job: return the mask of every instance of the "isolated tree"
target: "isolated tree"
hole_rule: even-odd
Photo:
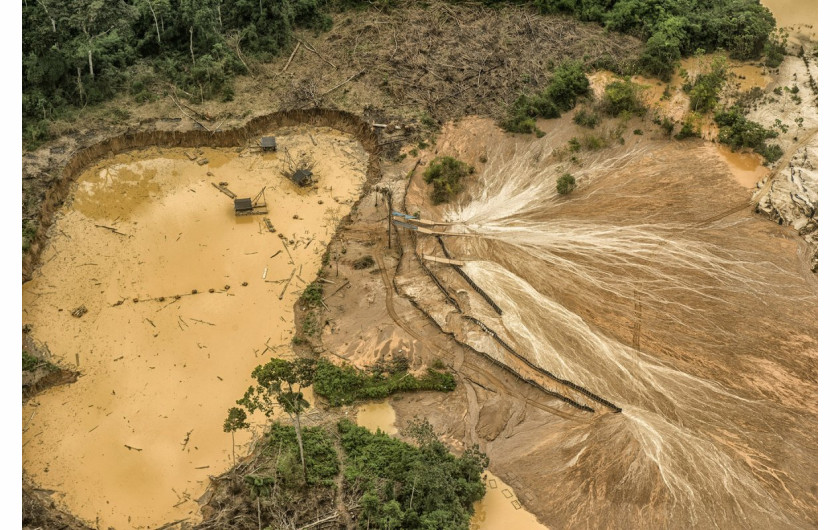
[[[256,367],[251,374],[258,384],[257,388],[250,386],[243,397],[237,403],[247,408],[251,413],[259,409],[269,417],[274,413],[275,407],[279,407],[289,416],[293,423],[299,448],[304,480],[307,477],[300,422],[300,414],[311,405],[303,397],[301,390],[313,384],[316,368],[316,360],[299,358],[292,361],[273,358],[268,363]]]
[[[228,416],[224,423],[224,432],[230,432],[232,436],[232,453],[233,463],[235,467],[235,436],[234,438],[235,431],[248,428],[249,424],[246,422],[247,416],[244,410],[238,407],[233,407],[229,409]]]

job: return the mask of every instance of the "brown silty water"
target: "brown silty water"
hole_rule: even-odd
[[[818,35],[818,0],[762,0],[761,3],[772,11],[777,23],[777,27],[789,29],[793,36],[803,35],[816,42]]]
[[[804,528],[816,526],[817,467],[816,414],[817,349],[816,280],[804,261],[803,244],[796,233],[753,214],[749,196],[711,145],[695,140],[681,142],[655,139],[652,131],[600,151],[578,153],[579,161],[558,160],[554,153],[579,131],[569,117],[541,126],[548,134],[542,139],[514,139],[479,119],[444,128],[436,148],[439,155],[451,154],[476,165],[476,175],[468,178],[468,193],[450,207],[432,207],[425,183],[415,178],[407,209],[456,224],[443,229],[472,237],[444,237],[452,256],[466,261],[463,270],[502,308],[500,317],[475,293],[462,306],[501,335],[504,340],[537,365],[622,407],[621,414],[607,414],[582,394],[576,398],[597,409],[595,414],[572,411],[579,418],[561,422],[555,437],[511,458],[508,468],[533,481],[541,501],[540,519],[565,527],[627,528],[632,527]],[[503,360],[505,352],[476,329],[463,331],[453,313],[437,320],[473,346]],[[428,263],[452,292],[471,292],[471,288],[443,265]],[[575,175],[579,187],[567,198],[556,195],[556,177],[567,171]],[[420,254],[443,255],[435,238],[417,236]]]
[[[527,530],[545,530],[547,527],[540,523],[533,514],[529,513],[522,505],[512,487],[487,470],[483,476],[486,489],[485,497],[475,504],[475,512],[470,523],[470,530],[508,530],[512,529]]]
[[[222,473],[231,463],[231,437],[221,429],[227,410],[251,383],[250,370],[271,357],[293,355],[288,344],[294,332],[293,304],[303,288],[315,279],[326,244],[361,192],[368,156],[357,140],[322,127],[278,130],[278,154],[248,149],[148,149],[122,154],[97,164],[80,176],[69,200],[58,214],[42,259],[43,265],[23,287],[23,322],[31,324],[35,338],[47,344],[55,357],[66,365],[78,364],[82,376],[75,384],[52,389],[24,405],[23,418],[35,413],[23,434],[23,469],[41,488],[55,490],[58,502],[90,524],[118,528],[156,527],[170,521],[197,518],[197,499],[208,486],[208,476]],[[316,187],[301,190],[281,174],[286,148],[295,159],[306,153],[315,164]],[[269,215],[235,217],[232,200],[211,185],[224,180],[238,197],[254,197],[264,186]],[[250,438],[248,433],[237,433],[237,453],[245,455]],[[71,311],[82,304],[89,312],[75,319]],[[270,233],[263,219],[269,219],[278,232]]]

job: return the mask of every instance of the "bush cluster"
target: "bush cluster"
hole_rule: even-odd
[[[536,126],[536,118],[557,118],[564,112],[572,109],[580,98],[588,95],[590,91],[589,82],[584,72],[583,63],[576,61],[565,61],[556,68],[549,83],[541,93],[527,95],[521,95],[508,110],[507,116],[500,124],[504,130],[516,133],[535,133],[542,135]]]
[[[694,78],[693,82],[686,83],[682,89],[689,94],[691,110],[696,112],[705,113],[712,110],[717,105],[720,92],[726,82],[730,71],[728,63],[724,57],[718,56],[712,62],[708,71],[700,73]]]
[[[748,120],[740,108],[730,108],[716,113],[715,120],[719,127],[718,141],[732,149],[750,148],[764,157],[770,163],[774,162],[782,156],[783,152],[778,144],[767,144],[766,140],[778,137],[778,132],[766,128],[755,122]]]
[[[301,301],[308,306],[317,306],[322,301],[323,295],[323,285],[316,281],[307,286],[301,294]]]
[[[417,391],[421,390],[452,391],[455,387],[455,380],[451,373],[430,369],[422,376],[416,377],[408,372],[407,359],[399,357],[389,363],[375,365],[368,371],[360,370],[350,365],[337,366],[323,359],[318,362],[314,383],[314,392],[328,400],[330,406],[340,406],[350,404],[360,400],[384,398],[398,392]]]
[[[641,87],[627,78],[621,80],[615,81],[606,85],[604,94],[603,103],[605,112],[611,116],[617,116],[623,114],[634,114],[640,116],[644,115],[646,111],[645,107],[639,96]]]
[[[566,173],[557,179],[556,189],[559,195],[563,196],[568,194],[572,192],[576,186],[576,181],[574,177],[570,173]]]
[[[338,456],[332,443],[322,428],[314,427],[303,427],[301,433],[304,453],[307,465],[307,484],[312,485],[321,485],[328,486],[333,484],[333,480],[339,471],[339,465]],[[285,480],[287,485],[293,485],[294,481],[302,476],[298,454],[298,447],[294,427],[274,423],[268,435],[269,445],[289,457],[278,462],[278,475]]]
[[[423,174],[425,183],[432,184],[433,188],[431,196],[434,203],[438,204],[450,201],[462,190],[462,185],[461,181],[465,176],[474,172],[474,168],[471,166],[450,156],[434,158]]]
[[[484,497],[485,491],[482,474],[489,463],[489,459],[474,446],[465,450],[459,458],[452,455],[437,437],[428,421],[414,422],[407,430],[416,443],[416,447],[390,437],[380,432],[375,434],[344,419],[337,424],[341,442],[347,456],[345,476],[348,484],[352,484],[361,497],[360,528],[444,529],[469,529],[474,503]]]
[[[575,113],[573,120],[576,124],[580,126],[589,128],[593,128],[600,123],[601,119],[599,115],[595,112],[589,111],[585,109],[582,109]]]

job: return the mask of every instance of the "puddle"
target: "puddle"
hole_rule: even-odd
[[[393,435],[397,433],[395,425],[396,417],[394,409],[387,400],[382,402],[369,403],[359,407],[357,417],[357,424],[374,432],[378,429],[382,430],[385,434]]]
[[[485,471],[486,494],[484,498],[475,504],[475,512],[471,520],[470,530],[540,530],[548,528],[538,522],[534,515],[527,511],[521,504],[512,488],[489,471]]]
[[[758,182],[769,173],[769,169],[761,164],[763,160],[761,156],[755,153],[744,153],[732,152],[728,147],[721,145],[715,145],[716,154],[726,163],[735,179],[738,183],[746,188],[753,189]]]
[[[755,65],[732,63],[732,72],[736,77],[732,80],[736,85],[740,92],[748,92],[754,88],[765,89],[772,80],[763,67]]]
[[[33,325],[33,333],[63,364],[78,366],[83,375],[75,384],[51,389],[25,405],[24,418],[35,412],[23,437],[23,467],[39,487],[57,491],[53,499],[89,523],[103,528],[156,527],[171,521],[198,518],[197,500],[208,484],[208,475],[220,475],[231,463],[231,436],[221,428],[227,411],[250,385],[252,368],[274,356],[291,356],[289,343],[294,331],[293,305],[301,290],[317,276],[321,256],[339,221],[360,194],[368,157],[360,144],[348,136],[325,129],[308,128],[278,136],[278,145],[287,147],[295,158],[306,151],[314,160],[318,189],[300,190],[279,173],[285,156],[233,149],[147,149],[113,157],[80,175],[73,199],[57,214],[52,238],[42,255],[43,266],[23,288],[23,322]],[[269,215],[235,217],[232,200],[210,184],[225,181],[238,197],[254,197],[264,186]],[[236,433],[238,451],[245,454],[250,435]],[[79,319],[71,316],[72,310],[83,304],[89,311]],[[268,232],[265,219],[270,219],[277,232]],[[278,298],[290,278],[283,300]],[[279,235],[286,235],[288,252]]]

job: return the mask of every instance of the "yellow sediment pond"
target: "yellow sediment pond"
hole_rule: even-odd
[[[378,429],[387,434],[392,435],[396,434],[397,430],[395,426],[396,416],[394,409],[388,401],[368,403],[359,407],[357,415],[357,424],[374,432]]]
[[[513,489],[492,473],[486,470],[485,474],[486,493],[484,498],[475,504],[475,512],[471,520],[471,530],[544,530],[547,528],[539,522],[534,515],[529,512],[522,506]]]
[[[761,156],[755,153],[741,153],[731,151],[728,147],[721,145],[715,145],[716,153],[727,165],[736,181],[743,186],[747,188],[755,188],[756,183],[758,182],[769,173],[769,169],[761,163],[763,160]]]
[[[293,305],[303,288],[316,278],[321,256],[338,223],[360,196],[368,157],[358,141],[329,129],[302,128],[277,131],[278,154],[246,149],[150,149],[118,155],[91,168],[79,177],[72,196],[56,217],[50,242],[42,255],[42,266],[23,287],[23,323],[32,325],[33,338],[47,345],[56,360],[83,373],[76,383],[51,389],[24,404],[23,417],[29,420],[23,436],[23,467],[38,487],[55,491],[54,500],[95,527],[155,528],[174,520],[198,518],[197,499],[208,486],[208,476],[222,474],[231,463],[231,436],[221,428],[228,409],[251,383],[250,371],[273,356],[292,356],[289,344],[294,332]],[[317,188],[299,189],[281,174],[286,148],[295,160],[305,154],[313,160]],[[211,185],[222,181],[239,197],[254,197],[264,186],[269,215],[235,217],[232,200]],[[246,453],[249,434],[237,433],[238,452]],[[84,304],[88,312],[77,319],[70,312]],[[269,218],[277,232],[270,232],[264,220]]]

